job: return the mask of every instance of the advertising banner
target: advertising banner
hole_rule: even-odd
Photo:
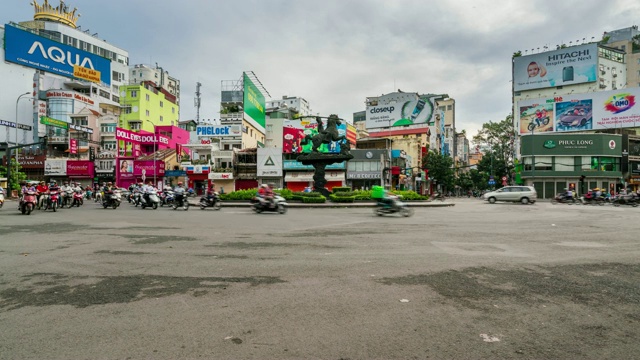
[[[67,170],[66,159],[62,159],[50,160],[49,159],[45,161],[45,176],[66,176]]]
[[[233,174],[234,173],[227,172],[223,173],[219,173],[215,172],[217,173],[209,173],[208,175],[208,179],[213,180],[230,180],[234,179]]]
[[[155,160],[155,167],[154,164],[154,160],[135,160],[133,164],[133,176],[140,176],[144,175],[147,177],[154,176],[154,170],[156,176],[164,176],[165,170],[165,165],[164,161],[160,160]]]
[[[597,67],[598,51],[597,44],[592,43],[526,56],[514,57],[514,90],[519,91],[584,83],[597,81]]]
[[[128,130],[116,127],[116,139],[125,141],[133,143],[153,143],[158,142],[167,145],[169,144],[169,139],[162,135],[146,134],[142,134]]]
[[[64,129],[68,129],[69,125],[67,122],[61,120],[55,119],[45,116],[41,116],[40,119],[40,123],[45,125],[62,128]]]
[[[300,162],[296,160],[283,160],[283,170],[308,170],[313,171],[314,169],[312,165],[305,165]],[[327,165],[325,169],[330,170],[328,169],[339,170],[344,170],[346,167],[346,162],[342,162],[340,163],[336,163]]]
[[[133,169],[133,164],[134,160],[132,159],[119,159],[118,167],[119,169],[119,175],[121,179],[130,179],[134,178]]]
[[[283,172],[282,171],[282,148],[257,148],[257,177],[281,177]]]
[[[385,104],[374,106],[367,106],[366,113],[366,129],[419,124],[430,124],[434,121],[433,117],[435,113],[436,105],[435,97],[423,96],[419,97],[414,94],[407,94],[406,100],[398,101],[392,104]]]
[[[98,83],[100,83],[101,79],[101,75],[100,71],[95,70],[76,65],[74,65],[73,70],[73,76],[79,78],[93,82]]]
[[[635,127],[640,124],[640,108],[635,101],[640,95],[640,87],[591,93],[563,95],[552,98],[529,99],[518,101],[516,107],[518,111],[516,120],[519,125],[520,134],[546,132],[544,133],[559,132],[566,132]]]
[[[77,154],[78,152],[78,140],[73,138],[70,138],[69,141],[69,153],[72,154]]]
[[[21,65],[72,78],[74,75],[74,66],[79,66],[88,69],[100,72],[100,81],[107,85],[111,85],[111,61],[108,59],[40,36],[24,30],[19,29],[9,24],[5,24],[5,61],[12,62]]]
[[[66,168],[67,176],[72,177],[94,177],[94,163],[90,161],[84,160],[80,160],[74,161],[69,159],[66,164]]]
[[[241,125],[199,125],[196,129],[196,134],[199,138],[206,137],[220,137],[237,136],[241,136]]]
[[[304,118],[300,120],[283,120],[283,153],[307,153],[311,152],[312,144],[311,138],[318,133],[318,124],[314,118]],[[323,144],[318,147],[319,152],[326,153],[340,153],[340,141],[333,141],[328,144]],[[338,136],[346,136],[347,129],[346,124],[343,120],[341,124],[337,126]],[[322,119],[325,129],[327,123],[326,119]]]
[[[265,97],[248,76],[243,72],[243,77],[244,91],[243,100],[244,118],[261,132],[265,133]]]
[[[0,126],[4,126],[14,128],[18,127],[16,128],[29,131],[33,128],[29,125],[17,124],[14,122],[4,120],[0,120]]]

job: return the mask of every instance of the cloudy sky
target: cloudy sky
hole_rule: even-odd
[[[313,111],[325,116],[335,112],[345,119],[352,119],[352,113],[365,109],[365,98],[395,91],[446,94],[457,101],[456,128],[473,136],[484,122],[503,120],[511,111],[511,56],[516,50],[540,52],[545,47],[601,39],[603,32],[637,25],[640,20],[640,1],[634,0],[561,0],[458,0],[438,1],[412,0],[232,0],[127,0],[68,0],[65,4],[81,13],[78,25],[110,43],[129,51],[130,64],[158,64],[181,81],[181,119],[195,118],[196,110],[193,104],[197,81],[202,83],[201,119],[219,119],[221,80],[239,80],[243,71],[253,70],[274,100],[286,95],[302,97],[308,100]],[[0,18],[3,23],[30,20],[33,15],[31,0],[6,0]],[[50,0],[55,7],[59,0]]]

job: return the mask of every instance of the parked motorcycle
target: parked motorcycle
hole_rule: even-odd
[[[268,212],[277,212],[280,214],[285,214],[288,208],[288,204],[284,198],[278,195],[274,195],[272,203],[266,200],[259,196],[255,196],[251,201],[252,205],[251,206],[252,210],[257,213]]]
[[[563,193],[559,193],[551,200],[551,204],[565,203],[566,204],[574,204],[576,203],[576,199],[573,197],[570,198],[572,199],[567,199],[565,195]]]
[[[157,194],[157,190],[152,190],[147,194],[141,197],[140,205],[143,210],[147,207],[151,207],[155,210],[160,202],[160,200]]]
[[[385,202],[380,199],[378,200],[374,209],[374,213],[379,216],[397,213],[405,217],[413,216],[414,210],[408,207],[404,202],[400,201],[400,195],[397,199],[393,199],[392,203]]]
[[[108,191],[110,192],[105,192],[103,202],[102,200],[102,205],[104,209],[111,207],[115,210],[120,204],[121,200],[117,191]]]
[[[30,215],[33,210],[35,209],[36,205],[36,192],[32,191],[27,191],[24,195],[22,200],[19,205],[19,209],[23,215],[24,214]]]
[[[81,207],[79,206],[83,205],[83,195],[81,191],[75,191],[73,195],[73,199],[71,204],[70,207],[76,206],[77,207]]]
[[[220,210],[221,206],[221,201],[219,197],[219,194],[216,192],[212,198],[210,199],[206,196],[201,197],[199,204],[201,210],[205,210],[207,207],[211,207],[215,210]]]
[[[175,211],[178,207],[182,207],[186,212],[189,208],[189,203],[187,197],[183,194],[176,194],[174,199],[172,203],[172,207]]]
[[[4,190],[2,190],[4,189],[0,190],[0,207],[1,209],[4,203]]]

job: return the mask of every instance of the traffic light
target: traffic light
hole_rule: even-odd
[[[43,148],[46,148],[47,146],[48,140],[48,136],[45,135],[43,138],[42,143]]]
[[[586,175],[581,175],[580,180],[580,182],[584,182],[586,177],[584,176]]]

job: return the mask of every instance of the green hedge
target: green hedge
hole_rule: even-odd
[[[326,198],[325,197],[321,195],[322,196],[312,197],[303,197],[301,198],[303,203],[324,203],[326,202]]]
[[[257,193],[257,189],[248,189],[246,190],[240,190],[229,193],[222,194],[220,195],[220,199],[224,201],[247,201],[252,199]]]
[[[293,199],[293,191],[292,191],[288,189],[282,189],[278,190],[275,190],[274,192],[282,197],[286,200],[289,200]]]
[[[355,196],[344,196],[335,194],[331,194],[330,196],[330,200],[333,202],[340,203],[352,203],[356,200]]]
[[[334,194],[341,192],[351,192],[351,187],[334,187],[333,186],[332,191]]]
[[[397,195],[401,195],[402,197],[401,199],[405,201],[410,200],[427,200],[430,198],[427,196],[423,196],[413,191],[403,191],[397,190],[399,191],[393,191],[391,192]]]

